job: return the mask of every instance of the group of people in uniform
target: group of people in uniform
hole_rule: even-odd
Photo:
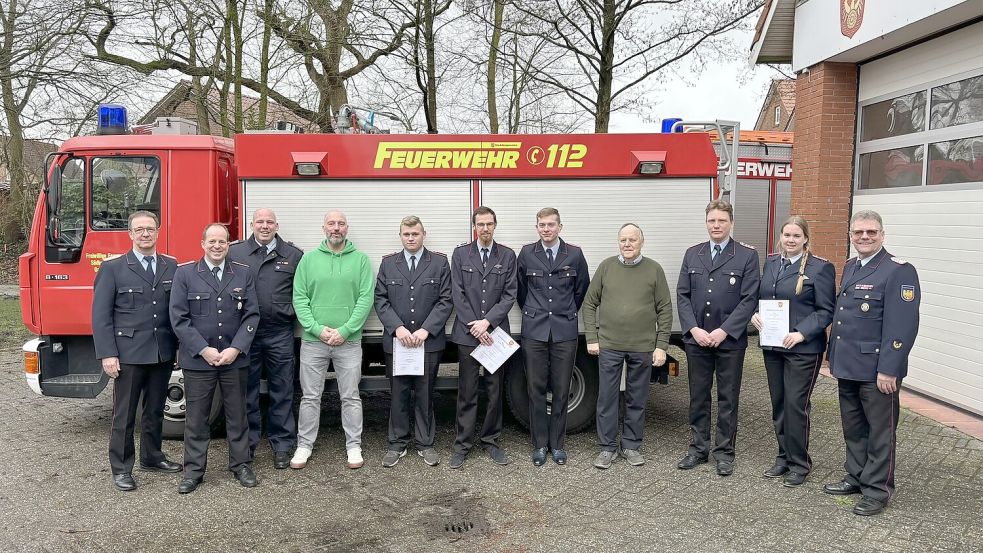
[[[652,368],[666,362],[673,316],[673,294],[660,263],[643,255],[644,230],[630,222],[619,228],[618,254],[601,261],[591,278],[582,249],[559,238],[563,227],[558,210],[546,207],[536,214],[537,240],[516,252],[493,239],[498,217],[484,205],[471,214],[475,240],[457,247],[450,257],[425,247],[426,229],[418,216],[403,217],[398,228],[402,249],[383,258],[375,273],[369,258],[348,239],[348,218],[337,210],[324,216],[322,244],[306,254],[279,236],[276,215],[266,208],[252,214],[250,238],[231,244],[226,227],[210,223],[202,234],[203,258],[184,264],[156,251],[159,222],[155,214],[141,210],[128,217],[132,250],[103,262],[95,279],[92,315],[96,355],[114,383],[110,459],[115,487],[133,491],[135,414],[142,395],[141,470],[184,473],[177,491],[189,494],[201,484],[205,472],[214,394],[219,391],[226,421],[230,471],[245,488],[258,485],[252,462],[265,425],[275,468],[303,469],[311,459],[318,432],[325,375],[330,364],[336,373],[349,469],[362,467],[361,328],[374,308],[383,326],[383,351],[392,394],[384,467],[396,467],[412,444],[426,465],[439,465],[433,397],[441,355],[449,339],[458,349],[459,367],[456,430],[449,466],[459,470],[476,444],[498,465],[511,462],[502,444],[504,370],[487,370],[470,354],[480,345],[491,345],[495,328],[510,334],[508,314],[516,304],[521,312],[521,349],[526,375],[533,465],[568,463],[565,441],[569,390],[578,348],[581,311],[588,354],[598,356],[597,469],[608,469],[618,459],[641,466],[645,408]],[[733,474],[739,399],[749,324],[762,329],[758,299],[788,301],[789,327],[781,346],[762,346],[777,444],[775,463],[763,473],[789,487],[802,486],[813,465],[809,453],[810,400],[824,357],[837,381],[847,457],[842,481],[822,486],[833,495],[863,494],[853,511],[860,516],[882,512],[893,494],[898,395],[918,326],[919,286],[915,268],[885,251],[883,222],[875,211],[858,211],[850,221],[850,240],[858,256],[849,260],[837,286],[833,264],[811,253],[809,224],[793,215],[782,225],[777,249],[760,270],[757,250],[732,239],[733,207],[716,199],[705,210],[709,239],[686,250],[674,293],[687,361],[691,441],[677,468],[689,471],[713,457],[719,476]],[[184,371],[186,410],[184,465],[168,460],[161,451],[162,414],[169,378],[175,364]],[[423,349],[423,375],[394,374],[395,345]],[[261,375],[266,374],[270,403],[265,424],[258,404]],[[294,366],[294,323],[302,328],[299,369]],[[717,382],[716,431],[711,441],[711,390]],[[478,389],[483,379],[488,399],[479,428]],[[294,384],[298,371],[302,397],[296,421],[293,408]],[[457,314],[449,337],[443,331],[452,312]]]

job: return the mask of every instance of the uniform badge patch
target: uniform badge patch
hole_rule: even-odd
[[[893,340],[892,346],[895,350],[899,350],[901,349],[903,345],[902,342],[895,340],[894,342]]]
[[[870,305],[866,302],[861,304],[860,308],[862,312],[868,312],[870,308]]]
[[[871,290],[875,287],[871,284],[856,284],[855,289],[858,290]]]
[[[915,287],[912,285],[901,285],[901,299],[906,302],[912,302],[915,298]]]

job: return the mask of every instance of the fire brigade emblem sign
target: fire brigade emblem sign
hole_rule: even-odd
[[[864,0],[840,0],[840,11],[841,33],[848,38],[852,38],[859,29],[863,21],[864,9]]]
[[[906,302],[912,302],[915,298],[915,287],[912,285],[901,285],[901,296],[902,300]]]

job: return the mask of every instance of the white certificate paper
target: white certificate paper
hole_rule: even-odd
[[[480,344],[472,351],[471,356],[475,359],[490,373],[495,373],[508,359],[513,354],[519,349],[519,346],[511,336],[498,326],[490,335],[494,343],[488,346]]]
[[[425,346],[421,346],[413,348],[409,348],[403,345],[399,340],[394,338],[393,343],[393,376],[420,376],[424,375]]]
[[[763,325],[759,335],[759,342],[761,346],[780,347],[784,347],[783,343],[785,336],[790,332],[789,323],[789,300],[759,300],[759,314],[762,320]]]

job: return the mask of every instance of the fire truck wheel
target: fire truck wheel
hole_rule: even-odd
[[[172,372],[165,401],[162,434],[163,438],[181,440],[184,436],[184,432],[186,408],[183,373],[179,368]],[[209,415],[209,420],[213,435],[220,433],[224,425],[221,390],[216,389],[213,399],[212,409]],[[137,418],[142,417],[142,402],[138,408]]]
[[[576,363],[573,370],[568,401],[567,433],[576,433],[586,430],[594,424],[598,389],[597,362],[596,358],[587,354],[585,346],[582,342],[578,350]],[[517,354],[506,376],[506,395],[511,413],[523,427],[529,428],[529,405],[524,362],[521,354]],[[552,393],[547,393],[547,413],[551,412],[552,404]]]

